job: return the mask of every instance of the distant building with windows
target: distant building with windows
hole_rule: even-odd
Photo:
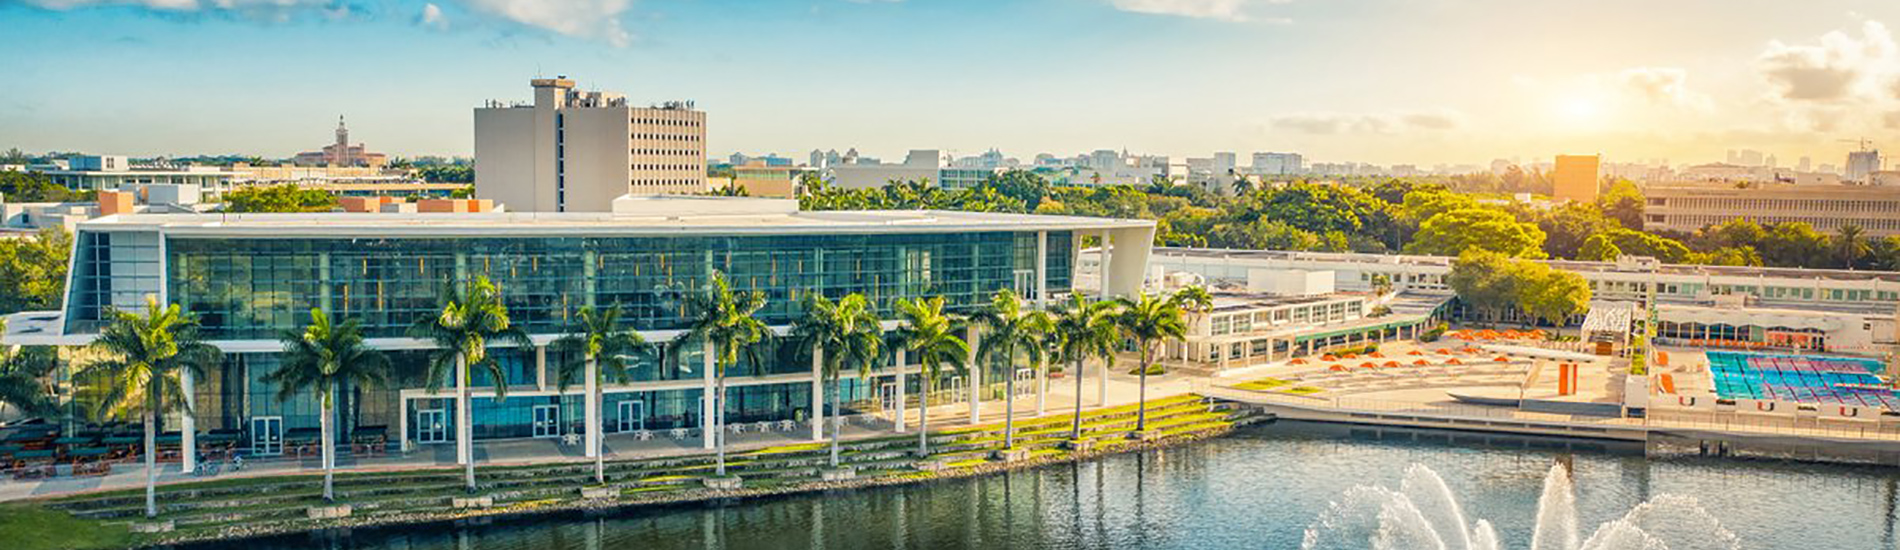
[[[300,152],[292,160],[293,164],[300,166],[374,167],[379,167],[387,163],[388,157],[383,153],[366,150],[366,145],[361,143],[351,144],[349,140],[349,133],[342,116],[339,116],[334,143],[326,145],[317,151]]]
[[[1779,184],[1755,185],[1742,189],[1723,184],[1671,184],[1645,186],[1645,228],[1688,232],[1738,219],[1764,223],[1803,222],[1821,232],[1832,234],[1847,225],[1854,225],[1875,236],[1900,235],[1900,187],[1853,185],[1791,185]]]
[[[183,167],[135,166],[125,156],[107,155],[87,155],[68,158],[66,169],[41,170],[51,183],[79,191],[127,190],[150,185],[168,184],[197,186],[209,195],[217,195],[232,189],[245,174],[212,167],[188,166]]]
[[[1303,156],[1297,153],[1285,153],[1262,152],[1253,154],[1251,167],[1254,173],[1261,175],[1293,175],[1306,173],[1306,168]]]
[[[475,148],[475,193],[478,198],[494,200],[512,211],[567,212],[606,211],[614,199],[623,195],[689,194],[707,192],[706,114],[687,102],[671,102],[649,107],[634,107],[623,95],[610,92],[577,90],[575,81],[564,78],[532,79],[533,103],[491,102],[474,110]]]
[[[1869,184],[1873,173],[1882,170],[1882,161],[1879,151],[1871,149],[1849,152],[1844,179],[1850,182],[1864,184]]]

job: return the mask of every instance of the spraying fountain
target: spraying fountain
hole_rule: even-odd
[[[1397,491],[1377,486],[1359,486],[1348,490],[1315,520],[1305,531],[1302,550],[1504,550],[1496,531],[1486,519],[1469,520],[1457,498],[1435,471],[1420,464],[1409,467]],[[1635,507],[1620,518],[1602,524],[1587,538],[1580,539],[1575,490],[1567,470],[1555,465],[1546,476],[1529,550],[1740,550],[1740,541],[1692,498],[1663,494]]]

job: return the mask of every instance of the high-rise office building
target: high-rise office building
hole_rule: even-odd
[[[1295,153],[1283,153],[1263,152],[1253,154],[1252,161],[1252,168],[1255,173],[1265,175],[1289,175],[1305,173],[1306,169],[1302,155]]]
[[[620,93],[576,91],[574,81],[564,78],[531,80],[535,98],[532,104],[492,102],[475,110],[476,196],[506,205],[511,211],[605,211],[616,197],[624,195],[685,194],[706,192],[705,113],[694,109],[690,102],[671,102],[649,107],[634,107]]]
[[[1858,151],[1854,151],[1849,153],[1843,180],[1859,183],[1869,183],[1870,177],[1873,173],[1882,169],[1882,164],[1879,152],[1873,149],[1865,149]]]
[[[1556,157],[1554,172],[1554,196],[1561,200],[1569,200],[1581,203],[1594,202],[1598,195],[1599,187],[1598,178],[1600,159],[1597,155],[1560,155]]]

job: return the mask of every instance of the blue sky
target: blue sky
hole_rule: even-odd
[[[1725,148],[1761,148],[1791,165],[1800,154],[1835,164],[1850,146],[1835,140],[1866,136],[1900,150],[1900,56],[1888,25],[1900,25],[1900,2],[1891,0],[484,0],[0,0],[0,147],[150,154],[233,153],[284,156],[325,143],[336,115],[347,115],[356,139],[397,155],[469,153],[472,107],[487,99],[527,99],[529,77],[560,74],[643,101],[693,99],[710,114],[711,150],[792,153],[847,146],[892,159],[908,148],[940,148],[968,155],[995,146],[1014,156],[1118,148],[1177,156],[1292,149],[1315,159],[1427,164],[1600,151],[1614,160],[1666,158],[1676,162],[1718,159]]]

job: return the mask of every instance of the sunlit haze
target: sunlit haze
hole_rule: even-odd
[[[1838,165],[1857,138],[1900,147],[1900,3],[1892,0],[1019,0],[691,1],[669,0],[469,0],[332,2],[328,0],[0,0],[0,71],[0,147],[138,155],[239,154],[282,157],[326,143],[337,116],[347,116],[355,139],[396,155],[469,155],[473,149],[471,108],[488,99],[526,100],[532,76],[571,75],[584,87],[620,91],[639,103],[689,98],[708,113],[710,154],[775,152],[799,158],[812,149],[852,148],[890,159],[911,148],[934,148],[964,156],[995,147],[1014,157],[1114,149],[1182,157],[1218,151],[1298,151],[1315,160],[1430,164],[1601,152],[1607,161],[1716,162],[1728,149],[1758,149],[1791,166],[1800,156]]]

